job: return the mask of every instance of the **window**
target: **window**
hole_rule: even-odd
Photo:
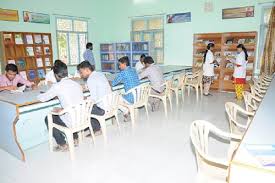
[[[165,63],[164,62],[164,36],[163,21],[163,17],[157,16],[159,17],[140,18],[136,18],[132,19],[132,23],[131,40],[136,42],[143,41],[148,41],[150,45],[150,55],[152,56],[156,63],[161,64]]]
[[[86,44],[88,39],[88,24],[87,20],[82,20],[67,18],[57,18],[56,20],[57,34],[57,38],[58,54],[59,58],[67,64],[70,65],[75,65],[81,62],[83,58],[83,54],[86,48]]]
[[[266,35],[268,29],[268,25],[269,21],[272,8],[272,5],[268,6],[264,6],[262,9],[262,18],[260,28],[260,36],[259,47],[258,58],[257,69],[260,69],[261,59],[263,54],[265,41]]]

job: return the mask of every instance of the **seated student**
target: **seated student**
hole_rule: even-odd
[[[87,85],[90,92],[90,99],[95,102],[101,99],[106,95],[110,94],[112,91],[109,83],[106,77],[103,73],[95,71],[93,66],[87,61],[84,61],[77,66],[77,70],[79,71],[81,78],[86,79],[87,79]],[[105,111],[108,110],[108,106],[104,106],[103,102],[93,106],[92,110],[92,114],[99,115],[104,115]],[[99,122],[95,119],[91,118],[91,122],[93,129],[96,133],[100,132],[100,126]]]
[[[137,62],[135,67],[138,73],[140,73],[144,67],[144,63],[143,63],[145,56],[146,58],[145,54],[142,54],[140,57],[140,58],[139,62]]]
[[[54,72],[53,73],[53,68],[51,71],[47,73],[45,79],[48,85],[49,84],[57,83]],[[62,60],[55,60],[54,65],[54,66],[64,62],[60,61]]]
[[[124,85],[124,88],[125,92],[126,92],[135,87],[139,85],[140,83],[138,75],[135,69],[129,67],[129,59],[126,55],[118,60],[119,67],[121,71],[117,76],[112,82],[112,85],[113,87],[121,83],[122,84]],[[134,101],[133,95],[132,94],[128,94],[123,96],[122,102],[129,103],[133,103]],[[129,115],[129,110],[125,107],[121,106],[120,111],[121,109],[124,115],[124,121],[128,121]]]
[[[5,68],[5,74],[0,76],[0,91],[5,90],[16,90],[18,85],[18,84],[22,84],[27,86],[28,87],[34,86],[35,85],[34,82],[31,82],[25,79],[19,74],[18,73],[18,69],[16,65],[14,64],[7,64]]]
[[[82,87],[76,82],[68,78],[68,74],[67,65],[63,62],[59,64],[54,66],[53,69],[54,74],[57,81],[57,83],[53,85],[52,86],[47,92],[38,96],[38,100],[42,102],[45,102],[54,98],[57,97],[60,102],[60,104],[62,108],[56,109],[54,109],[55,112],[59,112],[63,109],[70,106],[74,106],[79,104],[84,101],[83,100],[83,96]],[[64,135],[58,130],[54,128],[53,131],[53,136],[55,139],[58,145],[55,149],[57,151],[66,151],[68,150],[68,146],[66,143]],[[71,126],[71,120],[70,116],[66,113],[64,115],[58,116],[53,116],[53,122],[59,125],[64,126]],[[77,134],[78,133],[74,134],[75,143],[77,143],[78,138]],[[45,122],[48,127],[48,120],[46,116],[45,121]]]
[[[164,86],[163,85],[165,81],[164,80],[163,72],[159,66],[154,64],[154,61],[152,57],[148,56],[144,58],[144,62],[145,68],[139,75],[140,79],[147,78],[148,78],[151,84],[152,89],[151,92],[153,94],[162,94],[164,90]],[[159,99],[153,98],[154,99],[150,99],[149,102],[151,104],[152,110],[153,111],[157,108],[158,108],[160,101]]]

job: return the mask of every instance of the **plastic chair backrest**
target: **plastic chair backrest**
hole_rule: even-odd
[[[134,103],[133,104],[141,103],[149,101],[148,100],[150,89],[150,85],[147,83],[143,83],[145,84],[142,84],[132,89],[131,89],[130,93],[132,93],[134,99]]]

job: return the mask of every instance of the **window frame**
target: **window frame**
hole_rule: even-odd
[[[58,37],[58,33],[64,33],[66,34],[67,42],[67,54],[68,59],[66,64],[69,66],[74,66],[80,63],[81,62],[82,54],[84,53],[80,53],[81,49],[80,48],[79,40],[80,34],[85,34],[86,36],[86,42],[88,42],[89,38],[89,28],[88,17],[87,19],[76,17],[66,17],[58,16],[55,19],[56,31],[56,35],[57,53],[59,58],[60,56],[59,50]],[[77,63],[72,63],[71,60],[71,56],[69,44],[70,34],[72,34],[73,33],[77,35],[78,51],[78,57],[79,59]],[[57,23],[58,19],[72,20],[72,30],[69,31],[65,30],[58,30],[58,26]],[[86,26],[87,30],[86,32],[74,31],[74,21],[82,21],[86,22]]]
[[[143,37],[145,33],[148,33],[153,35],[153,36],[157,33],[162,33],[162,48],[161,48],[154,47],[154,51],[156,54],[157,50],[159,50],[161,49],[163,54],[163,62],[157,64],[165,64],[164,57],[165,59],[165,51],[164,47],[165,43],[163,42],[165,42],[164,38],[165,34],[165,18],[161,15],[155,15],[157,16],[139,17],[132,17],[131,20],[131,28],[130,35],[131,41],[134,41],[134,34],[137,33],[142,33],[142,36],[143,38],[140,39],[145,42],[144,37]],[[161,19],[162,21],[162,28],[160,29],[149,29],[149,21],[155,19]],[[133,29],[134,27],[134,22],[141,20],[145,22],[145,28],[147,29],[143,30],[137,31]],[[150,54],[153,52],[152,47],[150,42]]]

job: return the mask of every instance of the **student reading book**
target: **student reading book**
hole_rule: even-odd
[[[16,65],[14,64],[7,64],[5,70],[5,74],[4,74],[0,76],[0,91],[5,90],[16,90],[19,83],[27,86],[28,87],[34,86],[36,84],[33,82],[31,82],[25,79],[20,75],[18,73],[18,69]]]

